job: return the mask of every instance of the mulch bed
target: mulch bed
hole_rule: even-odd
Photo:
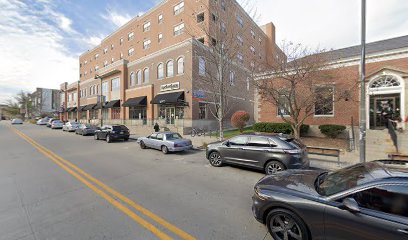
[[[332,148],[336,148],[345,150],[348,149],[348,140],[344,139],[333,139],[329,138],[309,137],[301,137],[302,142],[306,145],[308,146],[323,147]]]

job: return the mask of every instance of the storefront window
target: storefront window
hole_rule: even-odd
[[[98,118],[97,114],[98,110],[90,110],[89,115],[90,113],[90,118],[88,119],[97,119]]]
[[[111,111],[111,119],[120,119],[120,108],[112,108]]]
[[[177,107],[176,110],[176,117],[178,117],[178,119],[184,119],[184,107]]]
[[[164,106],[160,106],[159,109],[159,114],[158,115],[160,119],[164,119],[165,117],[165,107]]]
[[[102,109],[102,118],[103,120],[107,120],[108,119],[109,109]]]
[[[87,112],[85,111],[81,111],[81,119],[86,119],[87,117]]]
[[[201,103],[200,101],[199,106],[199,119],[206,119],[207,117],[207,104],[205,103]]]

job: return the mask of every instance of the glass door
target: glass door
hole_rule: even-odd
[[[399,113],[399,96],[374,96],[370,98],[370,129],[382,129],[386,128],[386,126],[388,119],[394,119]]]
[[[175,107],[167,107],[165,113],[166,120],[166,124],[174,124],[175,116]]]

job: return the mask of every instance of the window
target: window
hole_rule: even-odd
[[[353,198],[356,200],[360,207],[387,213],[401,216],[408,217],[408,205],[406,204],[408,201],[408,185],[389,185],[369,189],[353,194]]]
[[[237,22],[241,27],[243,27],[243,20],[241,16],[239,15],[236,16]]]
[[[149,38],[147,41],[146,39],[143,43],[143,49],[147,49],[150,48],[151,42],[151,41]]]
[[[238,136],[233,138],[232,137],[229,141],[229,144],[232,146],[245,146],[248,140],[249,139],[245,136]]]
[[[225,22],[221,21],[220,25],[221,29],[221,32],[226,33],[226,29]]]
[[[252,46],[251,45],[250,50],[255,56],[256,52],[256,51],[254,47]]]
[[[112,64],[114,62],[114,58],[112,56],[111,61]]]
[[[250,30],[251,36],[254,40],[255,39],[255,35],[256,36],[254,31],[252,29]]]
[[[163,23],[163,16],[161,13],[158,17],[158,22],[159,24]]]
[[[142,74],[141,70],[138,70],[137,75],[137,83],[138,85],[142,84]]]
[[[238,62],[242,64],[243,64],[243,55],[240,53],[238,53],[237,56]]]
[[[111,111],[111,119],[120,119],[120,108],[112,108]]]
[[[163,79],[164,77],[164,67],[163,63],[159,63],[157,67],[157,78],[159,79]]]
[[[116,79],[112,79],[111,82],[111,87],[112,89],[110,90],[115,91],[121,90],[120,89],[120,79],[118,78],[114,78]]]
[[[136,84],[136,77],[134,72],[131,72],[130,77],[130,86],[135,86]]]
[[[114,48],[114,44],[111,44],[111,50],[115,49]]]
[[[217,22],[218,18],[218,16],[216,14],[212,13],[211,16],[211,18],[213,22]]]
[[[237,39],[240,46],[243,46],[243,40],[242,36],[238,35],[237,34]]]
[[[120,38],[120,45],[124,44],[123,43],[123,38]]]
[[[143,26],[143,31],[145,32],[150,31],[151,25],[150,21],[148,22],[146,22]]]
[[[199,102],[199,119],[206,119],[207,117],[207,104],[205,103]]]
[[[130,107],[129,110],[129,119],[140,120],[146,120],[146,107]]]
[[[102,118],[103,120],[107,120],[108,119],[109,109],[102,109]]]
[[[163,35],[164,34],[160,33],[158,35],[158,42],[161,43],[163,39]]]
[[[229,82],[230,86],[234,86],[235,84],[235,72],[234,71],[230,71],[229,78]]]
[[[143,77],[144,83],[150,82],[149,81],[149,68],[145,68],[143,71]]]
[[[184,59],[185,58],[181,57],[177,60],[177,74],[179,75],[184,73]]]
[[[184,2],[181,2],[175,6],[174,7],[174,15],[177,15],[184,11]]]
[[[95,54],[95,60],[97,60],[99,56],[99,54]]]
[[[130,48],[128,51],[128,56],[132,56],[134,53],[134,48]]]
[[[171,60],[167,62],[166,67],[166,77],[173,77],[174,73],[174,67],[173,60]]]
[[[108,48],[104,48],[104,49],[103,53],[106,54],[108,50]]]
[[[177,36],[183,33],[184,31],[184,23],[182,23],[174,27],[174,36]]]
[[[205,18],[205,17],[204,13],[199,13],[197,16],[197,23],[199,23],[204,22]]]
[[[225,1],[226,0],[221,0],[221,7],[224,12],[226,10]]]
[[[132,32],[128,34],[128,41],[135,39],[134,38],[134,33]]]
[[[248,92],[250,89],[250,80],[248,76],[246,80],[246,86]]]
[[[203,44],[204,44],[204,38],[200,38],[196,40],[198,41]]]
[[[277,107],[278,115],[281,116],[288,116],[290,113],[290,103],[288,94],[286,92],[282,92],[280,95],[280,97],[279,101],[280,105]]]
[[[204,57],[200,56],[199,57],[199,75],[201,76],[205,76],[206,74],[206,63]]]
[[[332,86],[320,86],[315,88],[315,116],[333,116],[334,114],[334,87]]]
[[[84,63],[85,66],[87,63],[87,59]]]
[[[264,137],[255,136],[251,136],[249,141],[248,142],[247,146],[258,147],[270,147],[270,144],[268,139]]]
[[[157,133],[157,140],[163,140],[163,134],[159,133],[158,135]]]
[[[123,59],[123,53],[121,51],[120,55],[120,59]]]
[[[95,67],[95,71],[96,71],[100,68],[99,67],[97,64]]]
[[[109,86],[108,82],[106,81],[107,82],[103,82],[102,85],[102,95],[106,95],[105,96],[108,94],[109,90],[108,86]]]
[[[212,46],[216,46],[217,42],[218,41],[214,38],[211,38],[211,42]]]
[[[106,67],[108,65],[108,61],[106,59],[104,62],[104,65],[102,66]]]

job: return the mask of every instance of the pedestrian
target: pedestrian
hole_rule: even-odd
[[[155,132],[159,132],[160,130],[160,128],[157,122],[156,122],[154,126],[154,130]]]
[[[392,120],[393,111],[387,102],[385,105],[384,103],[382,107],[381,115],[383,119],[384,125],[387,129],[388,126],[388,123],[391,118]]]
[[[395,128],[398,132],[402,133],[403,132],[403,128],[404,122],[403,122],[401,117],[399,117],[395,120],[389,120],[392,122],[396,124]]]

